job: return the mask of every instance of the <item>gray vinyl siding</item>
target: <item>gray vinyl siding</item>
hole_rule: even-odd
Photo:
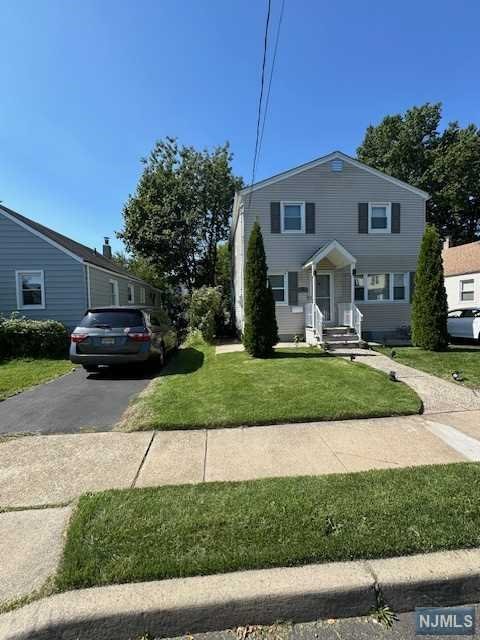
[[[55,319],[70,327],[74,327],[82,317],[87,304],[85,272],[82,264],[41,238],[4,216],[0,213],[0,313],[5,315],[17,311],[22,315],[35,319]],[[45,309],[17,309],[15,272],[23,270],[43,270],[45,286]]]
[[[118,283],[119,299],[119,305],[128,305],[128,284],[134,285],[134,299],[133,304],[139,305],[142,304],[151,304],[150,294],[155,293],[155,289],[147,285],[143,285],[135,281],[117,274],[104,271],[97,268],[88,264],[90,284],[90,307],[108,306],[112,305],[110,280],[114,280]],[[145,288],[145,303],[142,303],[140,297],[140,290]],[[156,302],[159,303],[158,292]]]
[[[328,162],[254,190],[250,196],[241,196],[244,207],[244,226],[243,243],[246,247],[254,221],[258,220],[262,229],[269,273],[283,273],[296,270],[299,274],[299,286],[304,286],[304,278],[311,279],[307,272],[302,272],[302,264],[325,243],[336,239],[357,259],[356,268],[358,273],[410,272],[415,271],[419,249],[425,225],[425,200],[419,195],[374,174],[345,162],[343,172],[332,172]],[[315,203],[315,234],[294,234],[270,233],[271,202],[296,201]],[[360,234],[358,224],[358,204],[362,202],[388,202],[400,204],[400,233],[388,234]],[[364,315],[363,328],[367,331],[390,332],[401,326],[410,323],[410,303],[363,304],[356,303]],[[289,306],[276,306],[280,335],[287,336],[303,332],[304,315],[292,313]],[[349,268],[338,271],[333,269],[335,284],[335,303],[351,301],[351,280]],[[299,297],[299,305],[307,301]]]

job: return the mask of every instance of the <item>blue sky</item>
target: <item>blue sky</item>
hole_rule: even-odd
[[[255,132],[266,0],[0,0],[0,198],[5,204],[88,245],[100,247],[103,235],[113,235],[121,226],[122,204],[134,189],[141,169],[140,158],[148,153],[155,140],[173,134],[183,143],[205,148],[230,140],[236,173],[250,179]],[[368,124],[377,122],[384,116],[427,101],[443,101],[445,120],[480,123],[479,41],[480,3],[476,0],[404,0],[400,3],[381,0],[330,2],[323,0],[287,0],[257,180],[336,149],[354,154]],[[281,0],[272,0],[272,22],[275,27]]]

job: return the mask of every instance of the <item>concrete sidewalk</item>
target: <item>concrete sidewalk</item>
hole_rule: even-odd
[[[480,575],[480,550],[443,552],[382,560],[362,561],[238,572],[234,573],[94,588],[62,593],[0,616],[0,639],[5,640],[79,638],[83,640],[131,640],[147,634],[157,637],[164,637],[229,628],[243,625],[272,624],[280,620],[298,622],[319,619],[365,615],[376,606],[376,592],[380,591],[388,604],[396,612],[411,610],[414,606],[451,605],[478,601],[478,587]]]
[[[57,436],[37,436],[8,439],[0,444],[0,508],[27,508],[68,503],[85,492],[116,488],[140,487],[212,481],[229,481],[282,476],[315,475],[453,462],[480,459],[480,454],[460,441],[462,435],[475,443],[480,436],[480,410],[433,415],[385,418],[208,430],[81,434]],[[445,432],[441,425],[451,428]]]

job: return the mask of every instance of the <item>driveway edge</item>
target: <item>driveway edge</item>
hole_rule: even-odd
[[[170,637],[184,634],[225,629],[248,624],[271,624],[281,620],[301,622],[325,618],[348,617],[368,614],[376,605],[375,591],[380,590],[387,604],[396,612],[409,610],[416,606],[461,604],[480,600],[480,548],[463,551],[451,551],[382,560],[362,561],[236,572],[227,574],[99,587],[57,594],[0,616],[0,636],[1,640],[26,639],[49,640],[80,637],[84,640],[132,640],[148,632],[154,636]]]

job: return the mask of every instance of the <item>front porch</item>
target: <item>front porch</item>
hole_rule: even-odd
[[[304,306],[305,328],[305,336],[307,344],[359,344],[362,339],[362,322],[363,316],[355,304],[355,297],[354,280],[356,260],[338,241],[334,240],[320,247],[303,265],[303,269],[309,281],[307,302]]]

